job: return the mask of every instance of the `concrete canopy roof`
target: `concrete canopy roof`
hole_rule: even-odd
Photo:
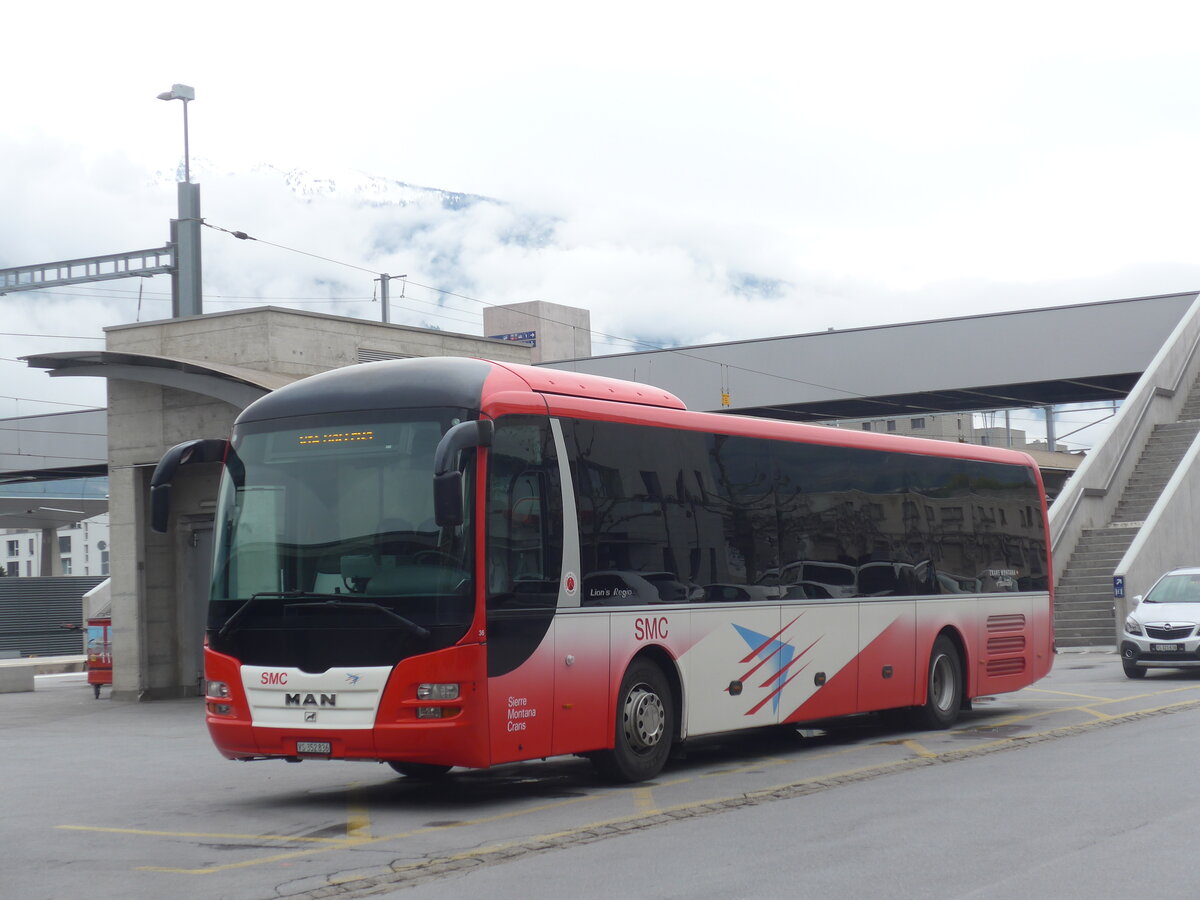
[[[295,381],[293,377],[230,365],[145,354],[108,351],[66,351],[21,357],[31,367],[48,369],[51,376],[93,376],[143,382],[181,389],[223,400],[241,409],[264,394]]]
[[[14,497],[0,496],[0,528],[36,531],[47,528],[54,529],[100,515],[108,511],[108,497],[100,499],[75,497],[52,500],[42,496]],[[45,505],[56,503],[60,505]]]
[[[936,413],[1117,400],[1127,394],[1199,295],[1193,292],[1113,301],[753,340],[554,362],[553,367],[639,381],[672,391],[691,408],[802,420],[825,420],[917,416]],[[722,409],[721,394],[730,394],[730,406]]]

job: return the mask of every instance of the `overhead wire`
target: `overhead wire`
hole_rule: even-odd
[[[590,331],[591,336],[611,346],[624,345],[631,349],[640,348],[644,351],[668,353],[719,367],[724,385],[731,370],[753,375],[824,390],[866,402],[894,408],[892,404],[866,396],[854,391],[777,372],[771,372],[710,358],[693,349],[689,350],[604,332]],[[412,286],[436,293],[441,297],[452,297],[487,307],[495,307],[503,305],[459,292],[416,281],[407,277],[391,276],[363,266],[260,238],[240,230],[230,229],[201,220],[201,224],[213,230],[225,233],[239,240],[265,244],[275,248],[373,275],[377,278],[392,277],[403,281],[405,287]],[[273,298],[212,295],[205,298],[215,302],[232,303],[244,300],[278,300],[282,302],[323,304],[340,303],[371,303],[375,298]],[[441,311],[435,315],[445,320],[475,325],[475,321],[447,315],[446,310],[474,315],[471,311],[404,295],[404,301],[434,307]],[[937,413],[954,413],[963,411],[955,408],[914,404],[908,404],[903,408],[914,412]],[[51,337],[60,339],[105,340],[101,337],[58,335],[44,335],[0,332],[2,335],[18,337]],[[573,328],[579,326],[547,316],[529,314],[532,319]],[[88,296],[88,294],[47,289],[38,293],[59,293],[69,296]],[[123,292],[118,288],[89,288],[110,293]],[[143,290],[139,287],[139,309]],[[123,291],[132,295],[132,289]],[[165,299],[166,295],[152,299]]]

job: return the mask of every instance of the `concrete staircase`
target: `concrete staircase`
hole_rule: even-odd
[[[1055,632],[1058,647],[1114,646],[1116,630],[1112,581],[1113,573],[1200,429],[1200,383],[1199,379],[1193,386],[1177,423],[1156,426],[1148,440],[1107,527],[1084,531],[1056,586]]]

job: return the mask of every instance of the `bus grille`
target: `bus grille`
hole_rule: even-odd
[[[1023,631],[1026,621],[1024,614],[1008,614],[1006,615],[999,615],[989,616],[987,620],[987,628],[989,632],[1012,631]]]
[[[998,676],[1019,674],[1024,672],[1026,667],[1025,659],[1022,657],[994,660],[989,660],[986,665],[988,675]]]
[[[995,637],[989,637],[987,641],[987,650],[989,655],[1019,654],[1024,652],[1026,645],[1025,636],[1020,634]]]

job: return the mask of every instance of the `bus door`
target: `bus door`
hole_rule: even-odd
[[[555,619],[554,630],[555,649],[553,682],[554,696],[552,753],[557,755],[605,747],[610,741],[614,711],[611,706],[612,685],[610,635],[610,615],[604,612],[594,612],[569,607],[560,609]]]
[[[548,423],[544,417],[508,416],[499,418],[487,461],[487,546],[485,562],[491,754],[493,763],[550,756],[555,715],[554,683],[557,660],[553,622],[563,589],[562,566],[563,517],[558,465]]]

